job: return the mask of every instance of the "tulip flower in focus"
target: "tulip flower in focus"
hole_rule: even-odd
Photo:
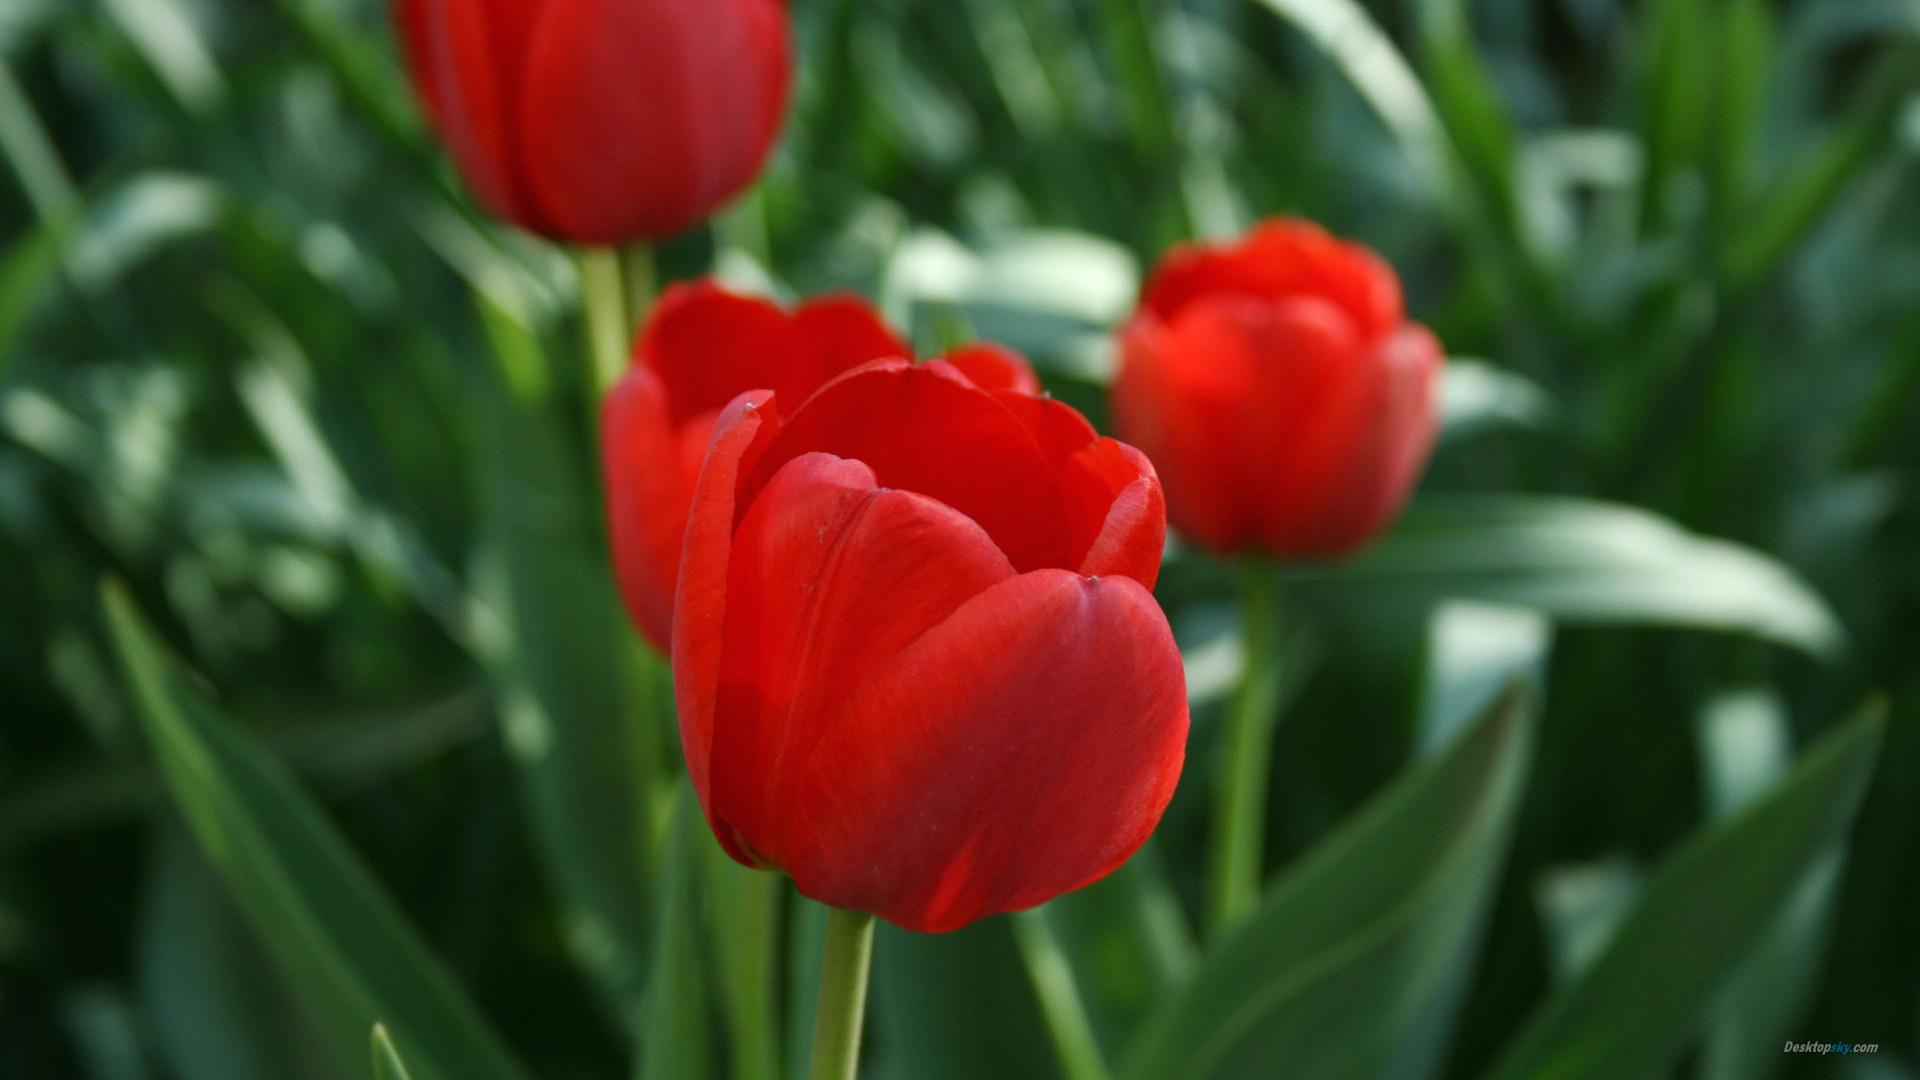
[[[1038,394],[1023,361],[1004,350],[977,346],[920,366],[899,358],[861,365],[808,394],[805,379],[777,382],[733,400],[714,423],[687,526],[673,633],[673,664],[688,771],[721,844],[739,862],[787,871],[804,894],[839,908],[873,913],[914,931],[944,932],[994,913],[1030,907],[1109,873],[1146,841],[1172,794],[1183,760],[1188,718],[1181,658],[1151,589],[1160,567],[1165,508],[1153,469],[1137,450],[1101,436],[1073,409]]]
[[[1221,554],[1253,548],[1278,558],[1340,555],[1362,546],[1390,522],[1415,484],[1433,442],[1441,347],[1425,328],[1405,321],[1399,282],[1390,267],[1363,247],[1337,240],[1310,223],[1280,218],[1261,225],[1235,244],[1182,247],[1166,257],[1148,281],[1140,310],[1121,333],[1121,368],[1111,399],[1118,432],[1148,454],[1164,479],[1171,521],[1185,536]]]
[[[636,340],[630,368],[604,400],[602,434],[607,506],[616,573],[629,613],[651,642],[664,653],[668,649],[682,541],[695,482],[720,409],[744,391],[774,389],[780,402],[796,404],[832,377],[871,359],[911,356],[910,350],[863,299],[831,295],[808,301],[789,314],[766,300],[728,293],[710,280],[670,287],[655,306]]]
[[[397,19],[417,90],[468,182],[486,206],[534,233],[577,243],[614,245],[669,236],[703,219],[746,187],[758,172],[780,128],[792,75],[784,0],[398,0]]]

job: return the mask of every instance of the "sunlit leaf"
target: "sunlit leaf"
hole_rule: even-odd
[[[1732,544],[1691,535],[1665,519],[1633,508],[1589,500],[1509,495],[1432,496],[1415,502],[1391,532],[1351,562],[1295,573],[1303,588],[1324,589],[1343,603],[1422,608],[1445,599],[1465,599],[1536,610],[1558,621],[1581,623],[1632,623],[1740,631],[1827,656],[1843,642],[1840,627],[1824,602],[1788,569],[1760,553]]]

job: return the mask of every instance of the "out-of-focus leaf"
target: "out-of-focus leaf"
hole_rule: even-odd
[[[1696,1032],[1716,994],[1787,909],[1806,872],[1845,837],[1870,776],[1884,725],[1879,708],[1838,729],[1809,752],[1794,773],[1768,796],[1720,826],[1695,835],[1660,866],[1602,954],[1582,977],[1547,1001],[1505,1051],[1491,1076],[1496,1080],[1530,1077],[1602,1077],[1663,1074]]]
[[[225,84],[191,12],[178,0],[110,0],[104,5],[163,83],[185,109],[195,113],[205,113],[217,106],[225,95]]]
[[[705,848],[715,844],[691,785],[683,781],[675,801],[662,871],[652,943],[652,968],[646,994],[642,1039],[641,1076],[651,1080],[700,1080],[713,1074],[713,1024],[707,998],[709,981],[704,963],[699,906],[701,867]]]
[[[1542,616],[1527,610],[1457,602],[1439,606],[1430,622],[1427,662],[1418,730],[1421,753],[1436,754],[1454,743],[1462,730],[1504,689],[1519,681],[1543,694],[1552,628]]]
[[[1156,848],[1151,844],[1109,876],[1087,887],[1054,899],[1034,914],[1045,919],[1072,969],[1073,978],[1109,1058],[1118,1052],[1125,1038],[1135,1031],[1155,1003],[1190,974],[1198,958],[1191,928],[1166,877]]]
[[[1422,55],[1437,112],[1486,206],[1489,217],[1511,232],[1515,221],[1517,145],[1512,123],[1468,27],[1465,0],[1423,0],[1421,7]]]
[[[1553,412],[1551,399],[1539,385],[1523,376],[1497,368],[1483,361],[1455,357],[1446,363],[1440,386],[1441,438],[1450,440],[1468,436],[1490,428],[1505,426],[1540,428],[1548,422]]]
[[[653,797],[656,762],[649,756],[660,722],[642,676],[659,661],[642,656],[622,613],[600,536],[597,502],[568,446],[559,408],[543,392],[524,397],[514,388],[491,381],[481,395],[490,429],[482,438],[486,514],[481,591],[502,614],[500,637],[479,649],[505,694],[504,724],[510,756],[519,768],[531,823],[574,958],[595,976],[614,1016],[631,1018],[645,983]],[[526,350],[528,365],[544,365],[538,339],[530,328],[482,299],[482,316],[505,369],[515,350]]]
[[[1707,1080],[1757,1080],[1777,1073],[1785,1063],[1775,1047],[1792,1038],[1814,990],[1829,933],[1832,904],[1844,857],[1839,839],[1810,861],[1773,925],[1743,961],[1714,1006],[1701,1061],[1701,1076]],[[1699,723],[1707,790],[1715,818],[1727,818],[1760,797],[1791,769],[1791,733],[1784,707],[1776,695],[1756,691],[1723,695],[1710,702]]]
[[[1138,293],[1139,269],[1131,254],[1114,242],[1088,234],[1060,231],[1034,231],[999,238],[973,251],[944,233],[923,229],[903,243],[888,266],[882,288],[882,302],[905,326],[916,307],[931,305],[959,308],[983,335],[1031,352],[1052,352],[1076,333],[1103,330],[1127,317]]]
[[[768,1080],[778,1075],[782,1050],[778,1014],[779,985],[776,978],[785,877],[777,872],[747,868],[734,861],[717,843],[703,844],[702,893],[705,900],[706,931],[726,1018],[731,1072],[739,1080]]]
[[[274,983],[265,955],[248,932],[230,898],[182,829],[170,822],[157,827],[138,928],[136,987],[145,1028],[152,1033],[157,1056],[175,1075],[203,1080],[258,1080],[262,1077],[313,1077],[312,1069],[300,1069],[293,1048],[286,997]]]
[[[1616,927],[1632,908],[1644,884],[1644,871],[1637,863],[1621,858],[1606,859],[1549,867],[1533,883],[1533,896],[1545,926],[1549,956],[1556,984],[1566,984],[1582,975],[1604,949]]]
[[[1661,0],[1652,5],[1644,25],[1647,35],[1642,109],[1647,153],[1643,220],[1652,225],[1668,218],[1670,187],[1676,175],[1696,165],[1703,147],[1712,100],[1713,80],[1701,76],[1700,65],[1714,54],[1709,47],[1710,25],[1702,0]]]
[[[1050,1080],[1058,1076],[1057,1059],[1006,919],[987,919],[950,934],[930,935],[907,933],[884,923],[878,928],[873,960],[873,985],[869,1002],[869,1022],[876,1035],[876,1073],[902,1080],[966,1080],[989,1076],[1009,1080]],[[992,1010],[981,1009],[981,1002],[996,1003]]]
[[[1351,0],[1259,0],[1265,6],[1304,32],[1340,69],[1394,135],[1409,160],[1427,183],[1444,186],[1449,176],[1450,149],[1443,126],[1427,91],[1399,51],[1361,5]]]
[[[376,1023],[372,1029],[371,1048],[374,1080],[414,1080],[412,1075],[384,1025]]]
[[[1194,978],[1142,1031],[1129,1054],[1124,1075],[1139,1080],[1261,1075],[1279,1068],[1292,1077],[1427,1076],[1434,1075],[1467,977],[1529,765],[1533,721],[1528,695],[1517,688],[1504,695],[1445,753],[1415,767],[1277,882],[1258,913],[1214,946]]]
[[[1916,48],[1897,46],[1859,81],[1847,120],[1826,133],[1815,145],[1798,153],[1786,176],[1767,186],[1760,204],[1742,217],[1742,227],[1727,232],[1721,267],[1731,289],[1737,292],[1753,286],[1770,273],[1876,155],[1884,151],[1916,78]]]
[[[417,935],[393,901],[278,761],[263,753],[225,718],[165,652],[122,589],[111,585],[104,594],[107,620],[143,725],[176,800],[201,846],[296,993],[340,1045],[362,1045],[373,1022],[392,1021],[422,1077],[444,1080],[518,1080],[526,1076],[445,967]]]
[[[1425,607],[1444,599],[1467,599],[1537,610],[1558,621],[1589,623],[1641,623],[1746,632],[1825,657],[1842,645],[1842,632],[1826,604],[1787,568],[1748,548],[1691,535],[1657,515],[1619,505],[1581,499],[1500,495],[1432,496],[1410,505],[1396,528],[1361,556],[1337,566],[1295,572],[1301,588],[1329,590],[1343,603]]]

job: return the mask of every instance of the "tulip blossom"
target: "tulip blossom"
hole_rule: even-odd
[[[578,243],[617,244],[669,236],[704,218],[745,188],[758,172],[779,130],[792,75],[784,0],[397,0],[397,21],[417,90],[468,183],[490,209],[537,234]]]
[[[872,359],[911,356],[910,350],[863,300],[847,295],[813,299],[789,313],[764,300],[731,294],[709,281],[673,286],[657,302],[636,341],[630,367],[603,405],[603,455],[609,523],[617,579],[630,614],[651,642],[664,653],[668,648],[681,545],[695,483],[719,410],[740,393],[759,389],[774,389],[782,402],[797,403],[833,376]]]
[[[1120,334],[1121,368],[1111,399],[1120,435],[1146,451],[1165,481],[1170,519],[1185,536],[1221,554],[1252,548],[1278,558],[1334,556],[1360,548],[1391,521],[1417,480],[1434,439],[1436,383],[1443,364],[1440,345],[1424,327],[1405,320],[1400,284],[1391,268],[1365,248],[1335,239],[1310,223],[1281,219],[1262,224],[1237,243],[1183,247],[1166,257],[1149,279],[1139,311]]]
[[[1183,760],[1188,718],[1181,659],[1151,590],[1161,562],[1165,510],[1152,465],[1135,449],[1098,435],[1075,410],[1039,394],[1025,363],[1007,351],[979,345],[923,365],[897,358],[864,364],[807,393],[806,380],[776,381],[732,400],[713,423],[687,523],[671,647],[683,745],[691,778],[720,843],[740,863],[786,871],[804,894],[835,907],[876,914],[910,930],[937,932],[1044,901],[1109,873],[1145,842],[1171,797]]]

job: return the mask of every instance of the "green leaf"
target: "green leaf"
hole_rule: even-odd
[[[1715,996],[1788,908],[1810,868],[1846,836],[1871,774],[1883,731],[1882,710],[1875,708],[1821,741],[1775,791],[1723,825],[1695,835],[1663,863],[1642,892],[1640,902],[1615,931],[1608,947],[1581,978],[1546,1002],[1506,1050],[1491,1076],[1496,1080],[1547,1077],[1601,1077],[1663,1074],[1695,1035]]]
[[[1540,615],[1526,610],[1456,602],[1438,607],[1430,621],[1423,699],[1418,729],[1421,753],[1437,753],[1448,747],[1503,689],[1519,681],[1543,691],[1552,629]]]
[[[778,961],[783,896],[787,879],[778,872],[748,868],[733,860],[717,843],[703,843],[702,875],[707,937],[726,1018],[732,1074],[741,1080],[766,1080],[778,1075],[780,1056]]]
[[[1794,246],[1819,221],[1869,163],[1895,143],[1891,136],[1915,79],[1915,50],[1901,45],[1858,80],[1855,95],[1844,122],[1834,126],[1817,141],[1797,152],[1787,174],[1768,185],[1760,202],[1741,217],[1741,227],[1727,232],[1720,266],[1731,291],[1738,292],[1760,283],[1792,250]]]
[[[1052,1042],[1042,1022],[1041,1007],[1027,978],[1007,918],[992,918],[945,935],[914,934],[883,923],[877,928],[868,1021],[876,1051],[884,1051],[885,1072],[918,1080],[972,1080],[988,1076],[1000,1080],[1057,1080],[1059,1069]]]
[[[103,593],[108,624],[143,725],[173,796],[196,838],[292,989],[340,1045],[361,1044],[373,1023],[384,1018],[397,1026],[423,1080],[518,1080],[525,1076],[486,1021],[380,885],[279,761],[263,752],[227,719],[164,651],[122,588],[110,584]]]
[[[1496,427],[1544,428],[1554,416],[1553,401],[1540,386],[1531,380],[1483,361],[1465,358],[1449,358],[1443,371],[1440,388],[1441,438],[1450,441]]]
[[[1525,693],[1516,689],[1502,696],[1480,721],[1441,755],[1417,766],[1314,849],[1271,889],[1260,911],[1214,946],[1197,975],[1137,1038],[1123,1075],[1140,1080],[1263,1075],[1280,1068],[1290,1077],[1421,1076],[1433,1075],[1472,961],[1526,776],[1532,738],[1532,712]]]
[[[1842,632],[1826,604],[1791,571],[1761,553],[1729,543],[1694,536],[1655,514],[1615,504],[1572,498],[1499,495],[1430,496],[1410,506],[1395,529],[1360,556],[1344,564],[1295,572],[1302,588],[1326,591],[1342,603],[1424,608],[1444,599],[1466,599],[1536,610],[1558,621],[1584,623],[1638,623],[1745,632],[1826,657],[1842,645]]]
[[[342,1052],[335,1061],[319,1055],[303,1069],[289,1001],[223,886],[180,824],[170,821],[156,824],[135,939],[136,987],[141,1018],[158,1059],[172,1075],[197,1080],[258,1080],[262,1077],[313,1077],[322,1063],[343,1069],[352,1061]]]
[[[622,612],[603,545],[599,503],[570,444],[559,408],[543,384],[525,383],[531,394],[498,383],[481,392],[488,433],[478,438],[485,485],[482,592],[501,615],[501,634],[480,651],[503,695],[503,719],[509,755],[519,771],[525,806],[573,957],[594,979],[615,1022],[631,1022],[645,984],[648,916],[657,754],[670,719],[661,708],[662,662],[645,654]],[[537,334],[484,298],[479,305],[504,371],[520,360],[535,370],[544,366]]]
[[[1772,927],[1738,967],[1716,1004],[1701,1059],[1700,1075],[1707,1080],[1745,1080],[1777,1074],[1785,1062],[1776,1047],[1793,1036],[1815,991],[1830,929],[1832,906],[1845,853],[1838,839],[1810,862]],[[1770,692],[1723,694],[1709,703],[1699,722],[1707,790],[1716,819],[1725,818],[1767,792],[1788,772],[1791,764],[1791,727],[1781,700]]]
[[[1500,99],[1494,81],[1470,34],[1463,0],[1424,0],[1421,7],[1422,55],[1437,111],[1490,217],[1508,234],[1515,230],[1517,142],[1508,111]]]
[[[412,1074],[405,1063],[383,1024],[377,1023],[372,1027],[371,1046],[373,1065],[374,1080],[413,1080]]]
[[[699,912],[699,884],[706,847],[716,844],[691,786],[683,781],[674,804],[652,942],[653,962],[644,1011],[641,1075],[649,1080],[698,1080],[713,1074],[713,1030]]]
[[[1046,922],[1068,962],[1101,1044],[1111,1052],[1122,1044],[1123,1037],[1137,1030],[1156,1000],[1191,973],[1198,959],[1192,932],[1161,863],[1159,847],[1151,843],[1116,871],[1094,884],[1056,898],[1034,913]]]

